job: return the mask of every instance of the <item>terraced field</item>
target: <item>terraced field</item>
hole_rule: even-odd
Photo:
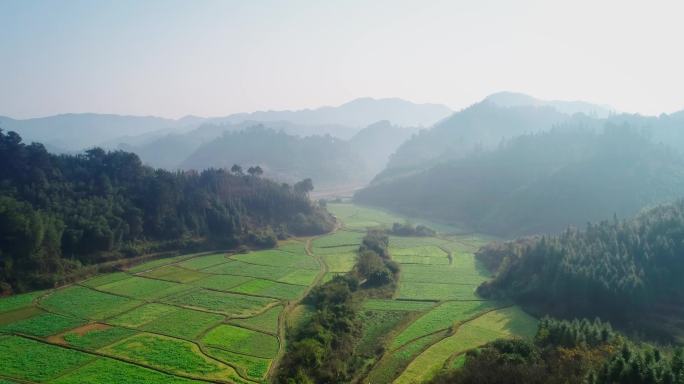
[[[186,255],[150,261],[123,271],[102,275],[62,288],[0,299],[0,382],[45,383],[260,383],[268,381],[285,349],[284,334],[313,314],[300,300],[312,286],[352,269],[356,261],[356,251],[367,227],[388,226],[405,219],[391,214],[350,204],[331,204],[327,205],[345,226],[334,233],[311,239],[288,240],[275,249],[236,254],[219,252]],[[359,315],[365,325],[359,350],[372,354],[381,345],[386,353],[368,369],[366,383],[416,383],[425,380],[446,364],[454,364],[463,352],[497,337],[527,336],[536,321],[508,303],[482,301],[473,291],[488,275],[476,263],[472,253],[486,240],[478,236],[449,234],[434,238],[390,237],[390,252],[403,269],[394,299],[370,299],[364,302]],[[432,223],[424,223],[448,234],[450,228]]]

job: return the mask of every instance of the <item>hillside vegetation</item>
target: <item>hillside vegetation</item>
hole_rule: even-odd
[[[287,182],[293,182],[310,177],[318,185],[327,185],[337,182],[361,182],[371,177],[367,172],[367,166],[350,144],[345,141],[328,136],[315,136],[301,137],[289,135],[284,132],[257,126],[245,130],[225,133],[220,137],[201,146],[180,165],[185,169],[204,169],[212,167],[229,168],[234,164],[259,164],[268,176]]]
[[[509,298],[534,308],[539,312],[565,316],[599,316],[617,321],[620,326],[636,326],[641,330],[681,340],[681,311],[677,309],[684,300],[684,284],[681,277],[684,272],[684,201],[652,208],[630,220],[612,220],[588,225],[583,229],[569,229],[556,236],[544,236],[511,242],[493,244],[483,248],[477,254],[478,258],[496,270],[495,278],[479,287],[478,292],[486,297]]]
[[[460,224],[479,232],[508,236],[560,231],[568,225],[581,225],[591,220],[597,220],[617,214],[621,217],[629,217],[647,205],[672,200],[684,194],[684,158],[674,150],[656,143],[635,129],[624,126],[608,126],[602,132],[574,126],[563,126],[548,132],[520,136],[504,143],[495,149],[473,153],[461,159],[453,160],[412,175],[375,183],[355,194],[355,200],[362,203],[376,205],[414,216],[422,216]]]
[[[49,154],[41,144],[25,145],[17,133],[0,131],[0,217],[0,255],[2,259],[0,281],[4,290],[21,290],[51,286],[85,265],[151,251],[235,246],[242,243],[253,243],[263,246],[274,245],[276,235],[321,233],[330,230],[332,225],[328,215],[309,201],[306,190],[299,190],[255,176],[236,175],[226,171],[210,169],[202,172],[171,172],[144,167],[134,154],[123,152],[106,152],[97,148],[76,156]]]

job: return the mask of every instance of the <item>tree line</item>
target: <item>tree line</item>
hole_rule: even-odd
[[[330,231],[333,220],[326,211],[309,200],[308,193],[313,187],[310,180],[299,183],[296,188],[259,177],[259,169],[254,166],[248,175],[221,169],[210,169],[203,171],[172,172],[143,166],[137,155],[121,151],[106,152],[98,147],[77,155],[52,155],[39,143],[25,144],[17,133],[0,131],[0,207],[0,293],[50,287],[63,281],[71,273],[86,265],[167,249],[198,249],[212,247],[230,247],[250,243],[260,246],[272,246],[277,238],[295,234],[315,234]]]

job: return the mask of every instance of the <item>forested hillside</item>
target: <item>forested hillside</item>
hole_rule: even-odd
[[[477,152],[460,159],[449,161],[413,175],[375,183],[356,194],[355,199],[360,202],[384,207],[412,215],[420,215],[462,225],[473,230],[506,236],[560,231],[568,225],[582,225],[588,221],[599,220],[616,214],[621,217],[628,217],[636,213],[644,206],[674,199],[684,195],[684,157],[674,150],[655,142],[639,130],[625,126],[608,126],[602,131],[564,124],[549,132],[519,136],[500,145],[496,149]]]
[[[510,298],[543,312],[563,316],[599,316],[617,321],[622,325],[646,325],[651,321],[655,331],[676,338],[680,337],[681,305],[684,301],[684,283],[681,278],[684,272],[684,200],[672,204],[660,206],[644,212],[633,219],[621,221],[616,219],[588,225],[583,229],[568,229],[557,236],[544,236],[518,241],[489,245],[478,252],[477,257],[498,272],[495,278],[479,287],[478,292],[486,297]]]
[[[502,107],[488,100],[484,100],[450,116],[427,130],[422,131],[401,145],[393,155],[385,171],[378,175],[377,181],[425,169],[445,161],[462,158],[476,150],[495,148],[505,138],[509,139],[520,135],[548,130],[555,125],[570,121],[572,116],[561,113],[552,107],[523,105],[511,107]],[[578,115],[577,120],[584,119]]]
[[[331,229],[331,217],[308,200],[311,183],[298,183],[295,188],[252,175],[235,174],[222,170],[211,169],[200,172],[169,172],[143,166],[136,155],[119,151],[109,153],[97,148],[75,156],[49,154],[41,144],[24,144],[18,134],[0,132],[0,280],[3,291],[45,287],[53,285],[81,266],[155,250],[187,248],[196,249],[206,246],[229,247],[244,243],[253,243],[264,246],[274,244],[276,236],[285,236],[289,233],[302,234],[322,233]]]
[[[289,135],[284,132],[258,126],[235,132],[225,132],[222,137],[202,145],[180,165],[185,169],[203,169],[211,167],[229,168],[234,164],[259,164],[266,176],[288,182],[292,182],[310,177],[318,186],[347,182],[361,182],[370,178],[367,165],[348,142],[328,136],[315,136],[301,137]]]

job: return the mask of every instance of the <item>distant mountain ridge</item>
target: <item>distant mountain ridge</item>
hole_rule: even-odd
[[[503,91],[487,96],[484,100],[491,102],[499,106],[504,107],[534,106],[539,107],[547,106],[552,107],[559,112],[572,115],[578,113],[582,113],[589,116],[604,118],[617,113],[615,109],[608,105],[603,105],[591,103],[584,101],[543,100],[525,94],[513,92]]]
[[[208,118],[193,116],[187,116],[177,120],[150,116],[129,116],[87,113],[81,114],[67,114],[22,120],[0,116],[0,129],[17,132],[29,142],[34,141],[39,142],[56,151],[76,152],[95,146],[102,146],[115,149],[119,144],[138,145],[166,135],[184,133],[206,124],[219,125],[225,124],[236,125],[247,121],[277,123],[282,125],[287,123],[298,128],[298,132],[289,131],[298,135],[327,134],[346,139],[350,138],[362,128],[381,120],[388,120],[399,126],[430,126],[452,112],[447,106],[436,104],[418,104],[400,99],[384,99],[360,98],[335,107],[331,106],[293,111],[259,111],[251,113],[239,113],[221,117]]]

